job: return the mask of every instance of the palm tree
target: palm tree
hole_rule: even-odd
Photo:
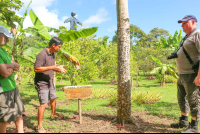
[[[152,56],[151,57],[158,65],[159,63],[159,67],[153,69],[150,73],[153,74],[157,74],[155,73],[163,75],[163,78],[161,80],[161,86],[165,86],[165,72],[168,71],[171,75],[177,79],[178,79],[178,77],[174,70],[175,67],[176,69],[176,66],[171,64],[167,64],[169,65],[161,63],[158,59]]]
[[[130,73],[130,30],[129,23],[128,4],[128,0],[117,0],[117,33],[118,53],[118,94],[117,113],[117,117],[118,121],[124,125],[125,122],[129,122],[131,119],[131,92]]]

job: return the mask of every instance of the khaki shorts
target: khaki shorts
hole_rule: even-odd
[[[51,88],[47,90],[43,90],[45,89],[39,90],[37,88],[38,93],[38,97],[40,102],[40,104],[49,103],[49,100],[52,100],[57,98],[57,97],[56,93],[55,88]]]
[[[16,88],[14,89],[6,92],[0,93],[0,122],[7,122],[9,123],[13,121],[16,121],[16,117],[20,116],[21,115],[25,112],[23,103],[19,92],[18,88]]]

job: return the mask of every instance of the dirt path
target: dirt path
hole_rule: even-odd
[[[105,115],[95,114],[95,112],[83,113],[85,112],[82,113],[83,117],[83,123],[79,125],[79,119],[77,114],[70,115],[70,117],[64,120],[57,120],[55,125],[52,120],[52,122],[50,125],[54,124],[54,126],[59,126],[56,128],[57,127],[52,128],[48,128],[47,131],[50,133],[56,133],[54,132],[61,133],[178,133],[182,130],[178,129],[173,129],[169,127],[169,124],[173,122],[177,122],[174,120],[169,118],[150,115],[148,112],[144,111],[136,111],[132,112],[133,117],[135,117],[135,120],[139,127],[137,127],[133,124],[125,124],[124,128],[119,128],[120,124],[118,124],[115,122],[113,123],[110,121],[116,117],[111,117],[107,115]],[[35,133],[35,130],[31,129],[34,127],[27,127],[28,125],[27,124],[29,123],[29,126],[31,121],[28,116],[24,116],[24,125],[25,133]],[[8,131],[6,132],[15,132],[15,127],[14,123],[8,125]]]

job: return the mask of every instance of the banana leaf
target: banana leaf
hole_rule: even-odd
[[[153,56],[150,57],[157,63],[157,64],[162,65],[162,64],[158,59]]]
[[[86,37],[91,35],[95,33],[98,29],[98,27],[93,27],[84,29],[78,31],[70,30],[64,33],[60,33],[59,38],[64,42],[68,42],[72,40],[76,40],[82,37]]]
[[[30,17],[32,22],[33,22],[34,28],[36,28],[41,36],[43,36],[45,39],[50,40],[51,40],[51,37],[48,31],[48,28],[43,25],[43,24],[35,14],[32,10],[32,8],[29,12]]]

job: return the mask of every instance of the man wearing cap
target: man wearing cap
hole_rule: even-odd
[[[178,91],[177,92],[178,103],[180,108],[181,114],[181,116],[178,123],[175,123],[171,124],[172,129],[173,128],[180,128],[187,127],[187,129],[183,131],[180,132],[183,133],[198,133],[199,110],[199,88],[196,86],[200,86],[200,70],[198,74],[196,74],[192,68],[192,65],[186,55],[185,51],[187,52],[191,59],[194,63],[198,62],[200,59],[200,30],[196,29],[197,25],[197,20],[195,16],[191,15],[186,15],[183,19],[178,21],[178,23],[182,23],[181,27],[186,34],[185,38],[183,39],[183,43],[179,45],[179,49],[177,53],[176,63],[179,76],[179,78],[177,82],[177,87]],[[191,112],[191,122],[188,121],[189,109]]]
[[[7,53],[2,47],[3,46],[8,42],[9,42],[8,38],[13,38],[10,34],[8,30],[4,27],[0,25],[0,133],[6,133],[7,122],[15,122],[15,123],[17,130],[18,133],[24,133],[23,126],[23,119],[22,114],[25,112],[22,100],[16,84],[14,78],[15,73],[13,72],[19,70],[19,64],[13,61],[12,60],[10,56]]]

